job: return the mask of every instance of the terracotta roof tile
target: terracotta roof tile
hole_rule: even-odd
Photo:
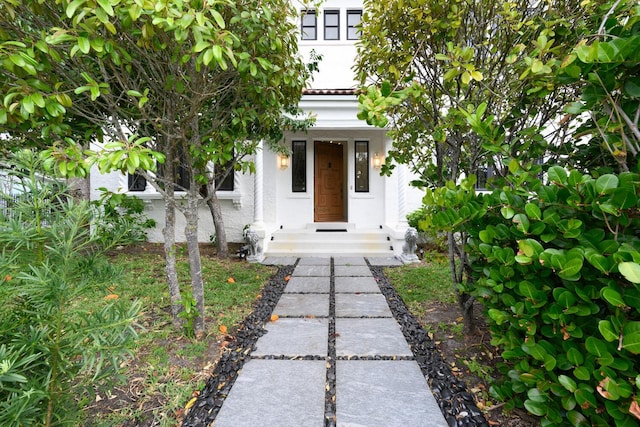
[[[358,90],[351,88],[349,89],[303,89],[303,94],[306,95],[355,95]]]

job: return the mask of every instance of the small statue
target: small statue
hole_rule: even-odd
[[[245,236],[245,240],[249,247],[249,255],[252,256],[256,256],[258,253],[258,246],[259,238],[258,234],[252,229],[250,228],[246,231]]]
[[[260,237],[256,231],[251,228],[247,228],[244,233],[245,241],[248,247],[248,255],[247,260],[251,262],[260,262],[264,259],[264,255],[262,253],[262,248],[259,243],[260,241]]]
[[[402,261],[406,263],[419,262],[419,260],[416,254],[417,247],[418,235],[417,230],[413,227],[408,227],[404,235],[405,243],[403,247],[403,252],[401,256]]]

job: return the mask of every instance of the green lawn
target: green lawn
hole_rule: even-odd
[[[178,423],[187,403],[203,386],[210,373],[225,335],[219,329],[224,325],[230,334],[252,310],[261,290],[278,269],[234,260],[221,260],[203,256],[202,263],[205,291],[206,314],[208,333],[202,340],[198,341],[173,328],[169,308],[169,295],[164,270],[164,256],[145,252],[132,254],[125,252],[112,257],[110,261],[124,272],[122,278],[103,291],[99,301],[108,295],[118,295],[119,299],[141,300],[143,306],[140,320],[140,337],[133,352],[133,359],[122,369],[127,381],[116,386],[111,394],[99,393],[98,401],[87,401],[85,409],[87,417],[83,424],[98,426],[116,426],[148,423],[152,418],[159,426],[173,426]],[[181,290],[190,290],[187,258],[181,257],[178,266]],[[124,400],[134,401],[127,404]]]

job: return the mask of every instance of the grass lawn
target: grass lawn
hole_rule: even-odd
[[[262,288],[278,269],[236,260],[219,260],[205,254],[202,258],[203,275],[205,282],[206,315],[208,334],[201,340],[189,339],[184,333],[173,328],[169,308],[169,296],[164,269],[164,257],[159,250],[146,251],[146,246],[135,248],[127,248],[111,257],[111,262],[124,270],[124,276],[110,287],[104,290],[104,296],[115,293],[121,299],[141,300],[143,308],[140,319],[140,337],[133,352],[133,358],[121,369],[126,381],[117,384],[109,393],[98,392],[96,397],[87,398],[83,412],[87,415],[83,425],[96,426],[176,426],[181,420],[185,405],[203,386],[219,356],[220,347],[226,336],[233,335],[234,328],[251,312]],[[180,256],[178,266],[181,290],[190,290],[187,256]]]

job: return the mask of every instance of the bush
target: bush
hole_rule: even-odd
[[[523,407],[542,418],[542,425],[607,426],[636,426],[640,417],[640,284],[640,239],[638,235],[640,216],[640,181],[637,173],[608,174],[596,177],[552,166],[548,172],[549,185],[544,185],[532,174],[520,171],[514,179],[527,184],[528,190],[504,188],[485,195],[472,193],[471,186],[451,187],[428,193],[427,199],[437,206],[428,222],[463,229],[469,234],[467,249],[471,260],[473,281],[466,290],[482,303],[492,331],[492,343],[503,350],[505,380],[490,389],[495,398],[508,401],[509,407]]]
[[[137,302],[120,301],[112,289],[122,272],[113,268],[102,255],[103,246],[91,229],[93,211],[88,203],[75,201],[66,195],[64,187],[44,179],[39,172],[40,161],[34,153],[26,151],[18,154],[12,171],[21,183],[22,197],[1,196],[12,201],[6,215],[0,216],[0,247],[4,247],[0,260],[0,425],[7,426],[68,424],[73,422],[79,398],[114,379],[118,368],[137,335],[134,323],[140,308]]]
[[[147,218],[144,214],[144,201],[137,197],[121,193],[116,193],[109,191],[105,188],[99,188],[102,193],[100,199],[93,202],[97,214],[94,222],[95,232],[100,239],[104,242],[116,243],[122,245],[147,241],[147,230],[155,227],[156,223],[153,219]]]

